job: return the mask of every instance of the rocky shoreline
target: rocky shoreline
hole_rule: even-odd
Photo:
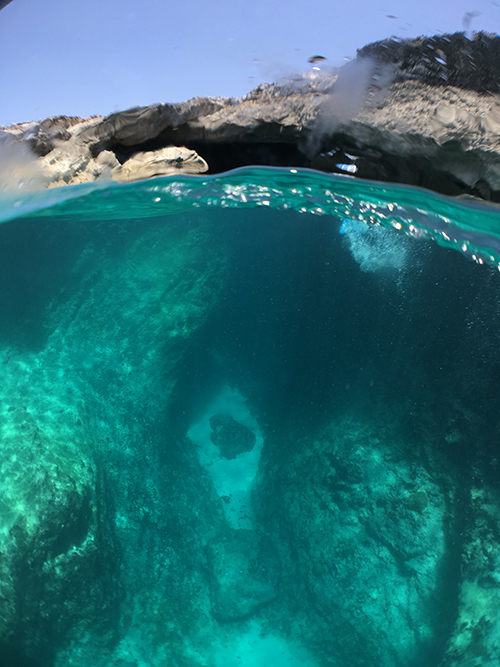
[[[493,202],[500,202],[500,37],[479,33],[471,40],[459,33],[399,42],[390,40],[369,45],[359,51],[356,59],[337,71],[312,72],[279,83],[261,85],[242,98],[197,98],[178,104],[156,104],[119,112],[106,117],[78,118],[54,117],[38,122],[23,123],[0,129],[0,138],[32,157],[29,165],[37,187],[52,187],[104,179],[133,180],[149,175],[164,175],[172,173],[201,173],[206,160],[209,175],[248,165],[308,167],[328,172],[426,187],[446,195],[472,195]],[[168,157],[157,153],[169,147]]]

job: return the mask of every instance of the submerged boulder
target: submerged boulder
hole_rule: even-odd
[[[29,390],[18,396],[12,391],[10,405],[3,405],[0,432],[0,466],[2,473],[2,489],[0,509],[0,662],[5,665],[28,664],[36,660],[49,665],[53,654],[72,637],[79,636],[90,624],[110,639],[114,631],[115,613],[111,610],[117,603],[116,573],[107,575],[117,568],[117,557],[113,545],[112,517],[105,501],[103,489],[103,474],[86,445],[82,423],[71,409],[55,423],[36,410],[39,399],[33,404]],[[8,382],[8,370],[3,377]]]
[[[211,438],[212,442],[219,447],[222,456],[227,459],[234,459],[239,455],[252,450],[256,442],[256,438],[255,433],[229,415],[223,414],[212,416],[209,421],[212,429]]]
[[[371,664],[399,667],[433,664],[442,649],[443,637],[451,622],[452,612],[447,607],[448,526],[447,521],[449,497],[421,465],[398,452],[398,447],[387,434],[377,433],[361,423],[347,421],[332,425],[314,440],[309,440],[268,479],[269,495],[264,494],[261,500],[275,539],[280,543],[287,576],[293,578],[283,586],[298,600],[307,600],[303,624],[323,659],[361,667]]]

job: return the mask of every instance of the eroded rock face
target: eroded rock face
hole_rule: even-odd
[[[346,421],[340,424],[333,424],[321,435],[303,444],[286,466],[279,466],[266,505],[272,504],[270,521],[279,530],[285,571],[295,571],[298,598],[308,600],[306,625],[317,626],[316,640],[326,658],[359,667],[372,663],[398,667],[433,662],[439,654],[441,631],[437,613],[445,611],[446,588],[445,573],[449,557],[446,519],[449,499],[424,468],[397,455],[395,445],[359,423]]]
[[[482,93],[491,93],[496,94],[500,92],[500,41],[497,35],[480,33],[476,34],[470,40],[463,32],[452,35],[439,35],[428,38],[423,36],[412,40],[399,40],[389,39],[365,46],[358,53],[358,58],[370,57],[381,63],[393,66],[396,78],[400,80],[416,80],[432,86],[451,86]]]
[[[37,306],[15,331],[7,344],[4,335],[0,349],[3,398],[0,404],[0,666],[90,664],[95,657],[110,665],[109,650],[115,650],[118,622],[130,622],[132,613],[144,624],[144,608],[157,603],[141,593],[159,586],[157,573],[162,572],[162,585],[175,589],[177,579],[185,577],[184,588],[190,591],[191,573],[183,556],[169,561],[172,541],[183,542],[194,505],[200,501],[200,485],[196,484],[196,499],[186,502],[182,521],[166,474],[159,475],[159,453],[171,445],[166,436],[151,430],[162,418],[179,376],[178,367],[198,328],[202,326],[217,301],[226,277],[226,253],[209,232],[210,222],[198,215],[181,215],[166,224],[164,219],[151,224],[118,221],[70,223],[60,226],[52,219],[38,224],[37,269],[27,277],[23,261],[3,262],[6,280],[10,288],[1,294],[3,335],[17,319],[8,305],[20,295],[13,287],[27,280],[26,294],[35,294]],[[33,226],[22,221],[11,227],[2,224],[2,241],[20,257],[33,245]],[[50,274],[43,269],[56,258],[62,245],[67,262],[56,291],[49,296],[39,287],[40,275],[51,285]],[[171,594],[165,597],[165,607],[175,619]],[[191,549],[200,560],[204,543]],[[40,338],[32,335],[38,324],[45,332]],[[164,454],[169,472],[172,466],[172,455]],[[127,605],[129,615],[125,621],[121,604]]]
[[[500,547],[499,543],[500,525],[499,499],[497,490],[485,484],[480,487],[475,487],[468,490],[470,524],[463,534],[464,539],[462,565],[462,579],[459,590],[458,605],[458,612],[454,628],[440,667],[478,667],[485,664],[492,664],[491,659],[500,656],[500,629],[497,618],[500,605]]]
[[[0,504],[0,651],[2,664],[24,664],[36,659],[42,664],[49,664],[52,653],[73,634],[92,623],[110,638],[113,633],[113,613],[109,610],[116,604],[118,589],[116,582],[117,555],[113,545],[110,510],[105,504],[102,492],[103,474],[85,442],[85,430],[77,411],[66,406],[67,413],[58,424],[37,410],[40,399],[33,403],[28,390],[17,395],[12,391],[10,405],[3,405],[0,444],[0,464],[2,475],[2,491]]]
[[[123,181],[171,173],[159,168],[155,152],[171,146],[196,152],[200,157],[190,161],[181,156],[183,168],[193,168],[188,173],[201,173],[207,163],[211,174],[246,165],[307,167],[359,177],[423,186],[448,195],[466,194],[500,202],[500,37],[478,33],[470,40],[460,33],[405,41],[386,40],[360,49],[357,60],[334,73],[305,74],[302,79],[260,86],[241,99],[199,97],[179,104],[156,104],[89,119],[60,117],[3,128],[3,135],[30,146],[39,158],[38,165],[50,187],[85,182],[113,176]],[[142,165],[135,163],[140,152]]]
[[[195,174],[206,172],[208,168],[207,163],[194,151],[181,147],[170,146],[157,151],[143,152],[137,153],[123,165],[115,165],[111,172],[111,177],[118,182],[132,181],[161,176],[184,173]]]

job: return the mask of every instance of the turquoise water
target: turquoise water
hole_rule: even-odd
[[[259,168],[238,169],[220,176],[205,177],[189,176],[173,179],[169,177],[122,185],[106,182],[46,191],[4,201],[0,214],[0,221],[7,221],[25,215],[49,217],[71,216],[79,220],[95,216],[116,219],[126,217],[154,217],[199,207],[250,208],[265,206],[279,210],[289,210],[316,215],[330,215],[398,229],[409,235],[433,240],[443,246],[457,249],[478,261],[500,266],[499,207],[476,200],[458,200],[413,187],[367,181],[302,169]]]
[[[4,198],[0,212],[0,462],[2,473],[0,515],[0,665],[28,667],[142,666],[265,667],[491,667],[500,661],[500,430],[500,220],[497,207],[439,196],[428,191],[292,169],[251,168],[209,177],[163,178],[123,185],[105,182]]]

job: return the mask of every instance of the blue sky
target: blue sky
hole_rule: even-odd
[[[320,54],[328,58],[326,65],[339,65],[367,43],[391,36],[410,37],[463,30],[465,13],[474,12],[471,29],[500,33],[500,0],[269,0],[85,0],[14,0],[0,11],[0,125],[43,118],[52,115],[79,115],[106,114],[133,106],[162,102],[176,102],[199,95],[241,96],[263,81],[269,82],[295,71],[307,70],[309,56]]]

